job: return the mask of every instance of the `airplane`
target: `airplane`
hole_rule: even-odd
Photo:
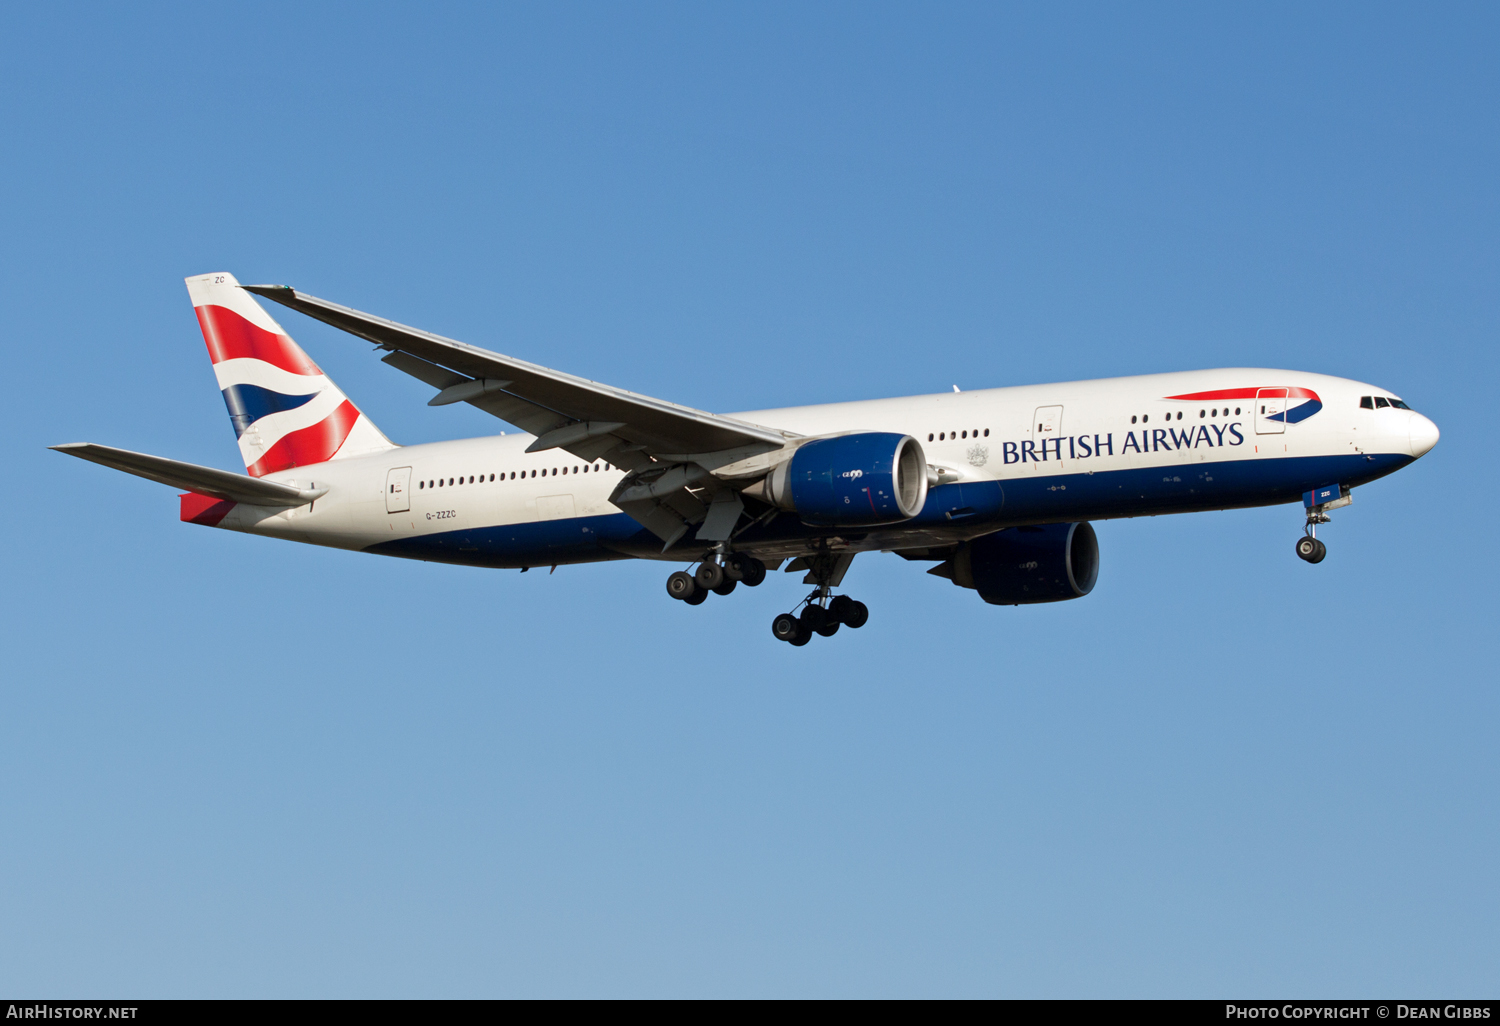
[[[421,331],[278,285],[240,285],[230,273],[215,273],[185,279],[246,468],[244,475],[91,443],[56,445],[55,450],[180,489],[181,521],[300,542],[418,560],[520,570],[623,559],[651,559],[680,565],[666,579],[667,594],[690,605],[763,583],[771,570],[802,571],[812,592],[771,624],[774,638],[795,646],[867,623],[868,607],[838,590],[856,554],[891,551],[997,606],[1072,600],[1089,594],[1098,579],[1101,553],[1091,521],[1303,502],[1305,520],[1295,553],[1312,565],[1327,555],[1316,528],[1353,500],[1352,489],[1406,467],[1436,446],[1439,428],[1387,389],[1324,374],[1253,367],[1192,371],[720,414],[655,399]],[[314,318],[376,345],[387,364],[435,389],[430,406],[469,403],[522,432],[402,447],[390,441],[296,344],[255,297]]]

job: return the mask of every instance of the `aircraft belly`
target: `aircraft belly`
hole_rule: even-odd
[[[478,527],[466,527],[377,543],[364,548],[367,552],[408,558],[498,568],[513,568],[610,560],[628,557],[605,546],[610,542],[618,543],[645,530],[635,521],[623,513],[609,515],[578,517]]]
[[[1332,483],[1356,486],[1386,475],[1413,461],[1403,454],[1357,454],[1227,460],[1102,471],[961,482],[932,488],[923,511],[914,519],[891,525],[853,529],[805,525],[791,512],[742,533],[735,547],[770,557],[802,553],[825,537],[852,552],[949,544],[1008,526],[1262,506],[1297,501],[1306,490]],[[659,540],[623,512],[476,527],[467,526],[371,544],[364,551],[392,556],[497,568],[570,564],[629,558],[681,560],[696,558],[703,546],[688,540],[663,554]]]
[[[1004,482],[1006,500],[1002,519],[1006,525],[1114,518],[1271,505],[1297,501],[1305,491],[1333,482],[1355,487],[1393,472],[1413,461],[1404,454],[1328,455],[1255,460],[1243,459],[1116,470],[1112,471],[1010,479]]]

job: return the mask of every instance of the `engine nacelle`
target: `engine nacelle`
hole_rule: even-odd
[[[1096,533],[1088,522],[1006,529],[962,544],[954,557],[940,568],[959,586],[975,589],[986,603],[1004,605],[1031,604],[1066,600],[1086,596],[1096,584],[1099,567],[1099,551]]]
[[[876,525],[904,521],[920,512],[926,500],[928,481],[925,454],[915,438],[895,433],[865,432],[811,440],[798,447],[790,460],[776,467],[765,480],[745,492],[784,509],[795,511],[808,524],[839,526]]]

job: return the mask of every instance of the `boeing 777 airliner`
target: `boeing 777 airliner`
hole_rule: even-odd
[[[893,552],[997,605],[1049,602],[1087,596],[1098,577],[1099,553],[1092,520],[1303,502],[1307,516],[1296,554],[1311,564],[1327,554],[1315,528],[1352,499],[1352,489],[1401,469],[1430,450],[1440,438],[1436,425],[1388,390],[1346,379],[1297,371],[1235,368],[1017,387],[717,415],[615,388],[421,331],[280,286],[244,286],[224,272],[186,280],[245,465],[244,475],[85,442],[56,446],[59,451],[179,488],[183,522],[391,556],[519,570],[631,557],[683,564],[666,579],[668,594],[692,605],[764,581],[768,570],[804,571],[811,593],[773,621],[773,636],[795,645],[867,622],[866,605],[835,591],[859,552]],[[251,294],[363,337],[388,353],[382,361],[436,389],[429,406],[467,402],[524,432],[422,445],[396,446],[334,385]]]

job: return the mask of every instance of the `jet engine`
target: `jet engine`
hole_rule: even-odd
[[[745,494],[798,514],[805,523],[830,526],[857,526],[896,523],[916,516],[925,504],[928,485],[926,459],[920,444],[911,436],[893,433],[863,432],[809,440],[796,449],[791,459],[778,465],[764,480],[745,490]]]
[[[956,585],[976,590],[985,602],[1004,606],[1069,600],[1087,595],[1096,583],[1099,567],[1099,551],[1096,533],[1088,522],[1010,528],[961,544],[952,558],[930,572],[950,577]]]

